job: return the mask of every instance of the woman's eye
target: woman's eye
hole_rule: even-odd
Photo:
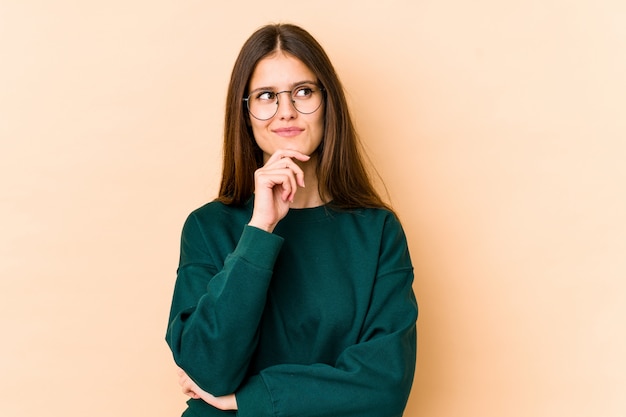
[[[266,101],[270,101],[275,99],[275,93],[274,93],[270,91],[264,91],[257,93],[256,97],[258,99],[256,100]]]
[[[314,90],[310,87],[301,87],[296,90],[293,95],[296,98],[306,98],[312,95]]]

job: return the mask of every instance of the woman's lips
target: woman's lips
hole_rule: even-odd
[[[295,127],[285,127],[287,128],[282,128],[274,129],[273,132],[278,135],[284,137],[291,137],[296,136],[301,133],[304,129]]]

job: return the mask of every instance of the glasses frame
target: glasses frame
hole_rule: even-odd
[[[274,113],[270,117],[266,118],[260,118],[253,114],[250,108],[250,98],[254,93],[254,92],[250,94],[246,97],[242,99],[246,104],[246,108],[251,116],[258,120],[262,121],[266,121],[271,119],[277,114],[279,106],[279,95],[285,93],[290,93],[290,97],[292,97],[290,101],[293,107],[298,113],[303,114],[311,114],[316,112],[321,106],[324,101],[325,95],[325,89],[316,84],[314,85],[319,91],[322,97],[321,98],[320,103],[313,111],[309,112],[304,112],[298,109],[293,99],[293,92],[302,87],[302,85],[298,85],[291,90],[285,90],[278,92],[274,93],[276,101],[275,102],[276,108]]]

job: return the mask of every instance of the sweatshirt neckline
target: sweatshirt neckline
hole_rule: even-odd
[[[328,203],[323,205],[314,207],[306,208],[291,208],[283,220],[302,222],[314,221],[321,220],[327,218],[331,215],[330,211],[332,211]]]
[[[303,208],[290,208],[284,219],[280,222],[307,222],[323,220],[332,216],[332,213],[336,211],[332,207],[332,201],[319,206]],[[254,202],[254,197],[253,195],[247,204],[250,211],[252,211]]]

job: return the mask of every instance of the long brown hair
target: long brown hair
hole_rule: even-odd
[[[279,50],[289,54],[300,60],[316,75],[325,95],[324,136],[317,151],[318,155],[316,171],[320,196],[326,201],[332,201],[332,206],[343,209],[368,208],[389,208],[375,190],[364,164],[357,134],[352,121],[342,85],[331,62],[320,44],[306,30],[291,24],[277,24],[261,27],[245,42],[234,65],[227,93],[224,136],[222,180],[218,200],[229,205],[242,205],[252,196],[254,189],[254,171],[263,165],[262,152],[254,140],[243,98],[248,95],[248,84],[257,63],[262,59]]]

